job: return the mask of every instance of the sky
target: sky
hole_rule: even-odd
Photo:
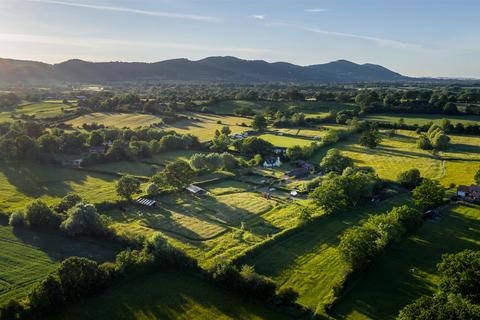
[[[379,64],[408,76],[455,77],[480,78],[480,0],[179,0],[0,0],[0,57],[56,63],[75,58],[91,61],[134,61],[151,62],[177,58],[200,59],[210,56],[234,56],[250,60],[284,61],[302,65],[316,64],[345,59],[358,63],[370,63]]]

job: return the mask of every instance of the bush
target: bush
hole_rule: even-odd
[[[412,192],[413,198],[416,205],[424,209],[432,209],[437,207],[443,204],[445,196],[446,196],[445,189],[438,181],[429,179],[423,179],[421,184],[415,188]]]
[[[24,226],[25,224],[25,215],[23,211],[14,211],[9,217],[9,225],[16,227]]]
[[[70,236],[87,235],[104,235],[108,233],[108,228],[102,220],[101,216],[98,213],[94,205],[81,203],[68,211],[68,217],[60,226],[61,230],[66,233]]]
[[[69,193],[71,194],[66,195],[56,207],[55,210],[58,212],[64,213],[73,207],[77,204],[83,201],[83,199],[78,195],[73,193]]]
[[[57,215],[50,209],[46,203],[41,200],[36,200],[26,206],[24,216],[26,224],[30,227],[51,226],[58,227],[61,221],[61,217]]]
[[[412,189],[420,185],[422,181],[421,175],[419,170],[415,168],[408,170],[400,173],[397,179],[400,184],[405,187],[409,189]]]
[[[283,304],[288,305],[294,304],[297,300],[299,296],[298,292],[296,292],[293,288],[289,287],[284,288],[280,289],[277,295],[282,302]]]

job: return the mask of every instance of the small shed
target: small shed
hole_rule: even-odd
[[[191,184],[186,189],[186,190],[195,195],[199,196],[203,196],[207,194],[207,192],[206,190],[199,187],[195,185]]]
[[[141,197],[136,200],[136,201],[138,204],[143,205],[149,207],[157,206],[156,205],[156,201],[154,200],[149,199]]]

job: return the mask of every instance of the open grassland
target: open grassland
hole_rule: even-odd
[[[357,166],[366,166],[373,167],[381,178],[393,180],[396,180],[400,172],[413,168],[418,168],[423,176],[428,178],[437,179],[445,185],[452,183],[459,184],[469,184],[473,183],[473,178],[476,168],[480,166],[480,138],[473,136],[463,136],[451,135],[452,142],[448,150],[441,152],[435,154],[429,151],[419,149],[416,145],[416,135],[413,131],[397,130],[397,133],[391,137],[384,137],[383,141],[377,148],[371,149],[361,146],[358,142],[358,137],[338,144],[334,146],[343,152],[347,156],[352,158]],[[323,149],[314,156],[313,161],[316,162],[320,161],[327,149]]]
[[[234,319],[238,320],[285,319],[291,319],[296,317],[286,315],[267,307],[261,303],[243,299],[229,292],[219,289],[197,275],[186,273],[162,271],[148,276],[126,279],[101,294],[79,303],[53,319],[72,320],[88,319],[147,320],[163,319],[174,320],[187,320]]]
[[[233,134],[241,133],[245,131],[252,130],[248,127],[241,124],[250,125],[251,123],[251,119],[232,116],[223,116],[200,113],[186,113],[185,115],[191,117],[187,120],[181,120],[165,126],[165,129],[173,130],[181,134],[191,134],[198,137],[202,141],[206,141],[211,140],[214,136],[215,130],[221,130],[223,126],[229,126],[229,127]]]
[[[443,218],[439,221],[426,221],[418,232],[407,239],[388,248],[387,252],[374,267],[357,282],[336,305],[333,311],[334,315],[344,319],[394,319],[402,307],[423,295],[430,295],[435,292],[438,279],[436,265],[441,259],[441,255],[447,253],[455,253],[465,249],[480,250],[480,207],[469,207],[460,205],[450,207],[443,211]]]
[[[111,175],[88,172],[78,170],[38,164],[32,163],[25,164],[0,162],[0,210],[10,210],[22,208],[28,203],[39,198],[50,203],[56,202],[60,198],[71,192],[79,193],[86,201],[94,203],[117,199],[115,191],[115,182],[117,178]]]
[[[472,115],[449,115],[427,114],[413,114],[391,113],[383,114],[368,115],[364,118],[367,120],[384,122],[397,123],[400,119],[404,119],[405,124],[412,125],[424,125],[428,124],[432,122],[437,124],[441,124],[442,120],[445,119],[449,119],[454,126],[456,123],[469,124],[477,124],[480,120],[480,116]]]
[[[224,101],[208,106],[208,109],[218,113],[222,113],[233,114],[235,109],[241,107],[248,107],[257,112],[263,111],[269,107],[274,107],[280,110],[284,110],[294,106],[299,107],[301,111],[307,113],[309,117],[319,114],[319,116],[326,113],[330,110],[339,110],[352,108],[352,105],[344,103],[333,102],[317,101],[261,101],[230,100],[232,101]]]
[[[300,295],[298,302],[320,312],[326,304],[331,303],[333,298],[333,287],[342,277],[347,268],[342,261],[336,248],[338,244],[338,238],[343,232],[371,214],[383,213],[395,206],[400,205],[408,201],[407,195],[399,195],[381,202],[378,206],[366,205],[351,211],[329,216],[322,217],[285,238],[278,241],[274,246],[270,246],[256,255],[246,260],[246,264],[253,265],[257,272],[272,277],[280,287],[293,287]]]
[[[67,121],[66,123],[71,125],[74,127],[80,127],[84,124],[88,124],[95,123],[106,126],[112,127],[125,128],[123,127],[131,128],[135,128],[145,126],[149,126],[160,122],[163,120],[159,117],[154,115],[143,114],[121,113],[115,113],[97,112],[80,116],[74,119]]]
[[[15,110],[9,111],[0,112],[0,122],[5,122],[14,121],[13,117],[19,117],[22,115],[35,116],[35,118],[40,119],[55,117],[63,114],[62,108],[64,111],[74,110],[77,108],[72,106],[63,104],[60,102],[44,102],[40,103],[35,103],[18,106]]]
[[[275,146],[280,147],[291,147],[296,145],[303,146],[308,146],[315,141],[312,140],[292,137],[287,136],[283,136],[271,134],[263,134],[258,137],[262,139],[269,142]]]
[[[119,248],[108,243],[89,240],[73,239],[61,236],[50,231],[39,232],[18,228],[14,230],[4,222],[0,222],[0,304],[6,303],[13,298],[22,298],[28,293],[33,284],[44,279],[61,261],[70,256],[81,256],[100,261],[114,260],[115,253]]]

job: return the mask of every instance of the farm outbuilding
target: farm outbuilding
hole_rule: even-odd
[[[141,197],[136,200],[137,203],[145,206],[150,207],[156,206],[156,201],[151,199],[143,198]]]
[[[207,194],[207,192],[206,190],[199,187],[195,185],[191,184],[185,189],[188,191],[193,194],[198,196],[202,196]]]

